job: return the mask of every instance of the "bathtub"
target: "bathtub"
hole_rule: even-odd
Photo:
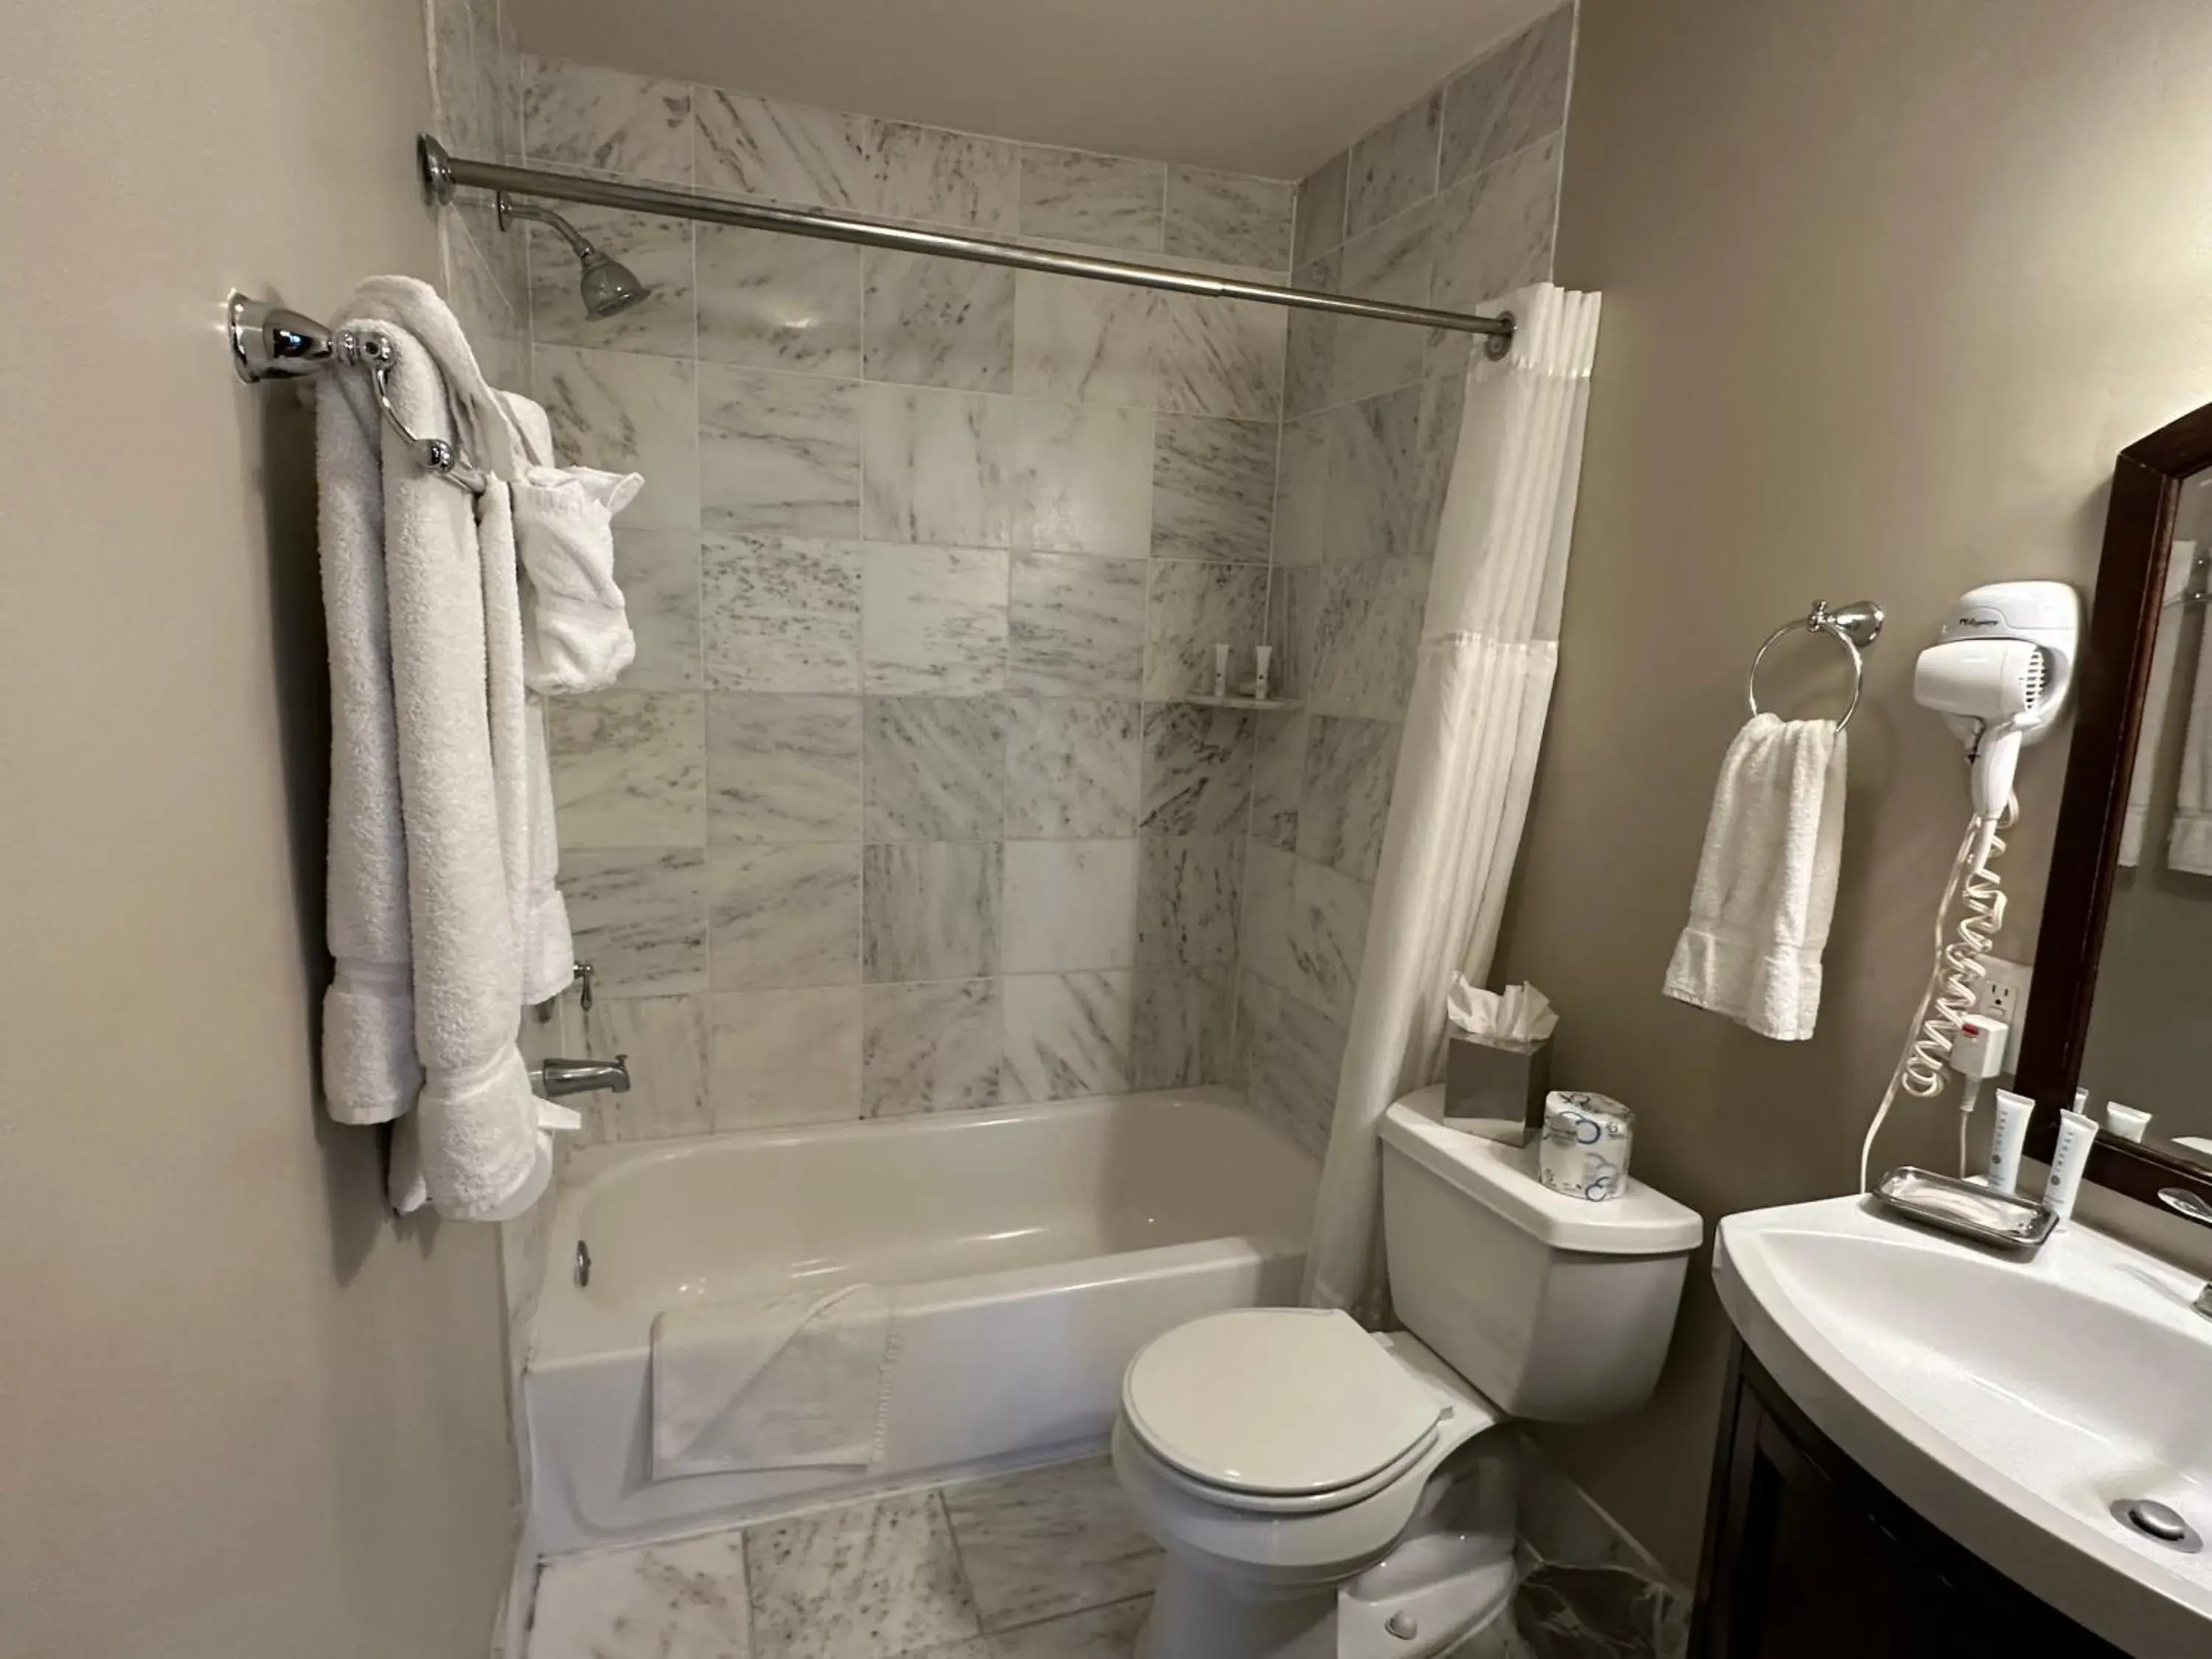
[[[1097,1445],[1110,1428],[1127,1362],[1153,1335],[1204,1312],[1296,1300],[1318,1174],[1313,1159],[1225,1089],[1206,1088],[587,1150],[570,1158],[523,1382],[535,1541],[548,1554],[672,1534],[852,1492],[1038,1461]],[[890,1390],[885,1462],[873,1470],[716,1474],[647,1481],[649,1330],[655,1314],[678,1304],[820,1290],[862,1280],[896,1285],[902,1332]],[[574,1272],[580,1242],[592,1261],[586,1284]]]

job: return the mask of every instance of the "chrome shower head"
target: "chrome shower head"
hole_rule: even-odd
[[[533,220],[546,224],[562,237],[580,260],[579,295],[586,316],[594,319],[604,319],[631,308],[650,295],[652,289],[631,269],[597,247],[556,212],[536,204],[514,202],[501,191],[495,198],[501,228],[508,228],[514,219]]]

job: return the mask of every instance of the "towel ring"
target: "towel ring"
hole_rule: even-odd
[[[1878,639],[1886,617],[1880,605],[1863,599],[1831,611],[1824,600],[1816,600],[1805,617],[1785,623],[1772,632],[1757,650],[1747,679],[1746,701],[1749,713],[1755,717],[1762,712],[1756,701],[1755,686],[1758,670],[1771,648],[1785,636],[1801,630],[1832,637],[1844,648],[1851,661],[1853,685],[1850,703],[1838,723],[1838,732],[1847,727],[1858,706],[1863,689],[1863,651]]]

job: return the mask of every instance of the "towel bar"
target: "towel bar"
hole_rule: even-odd
[[[247,385],[315,375],[337,364],[366,369],[384,421],[409,445],[423,467],[474,495],[483,495],[488,484],[484,476],[467,462],[454,442],[441,437],[417,435],[402,422],[389,396],[389,378],[394,357],[389,337],[374,331],[334,330],[295,311],[234,292],[228,303],[228,331],[234,370]]]
[[[1850,658],[1854,681],[1850,703],[1837,725],[1839,732],[1847,727],[1858,706],[1863,688],[1863,651],[1879,638],[1886,617],[1881,606],[1870,600],[1861,600],[1831,611],[1824,600],[1815,600],[1807,616],[1784,623],[1768,636],[1756,652],[1747,678],[1746,700],[1749,713],[1754,717],[1762,712],[1756,701],[1756,674],[1770,648],[1786,635],[1797,631],[1828,635],[1842,645]]]

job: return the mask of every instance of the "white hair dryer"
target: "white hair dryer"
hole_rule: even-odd
[[[1922,652],[1916,665],[1915,701],[1941,714],[1969,750],[1973,811],[1978,817],[1995,819],[2010,801],[2020,748],[2043,737],[2063,710],[2070,693],[2079,647],[2081,606],[2077,593],[2067,583],[2021,580],[1980,586],[1960,596],[1943,625],[1937,644]]]

